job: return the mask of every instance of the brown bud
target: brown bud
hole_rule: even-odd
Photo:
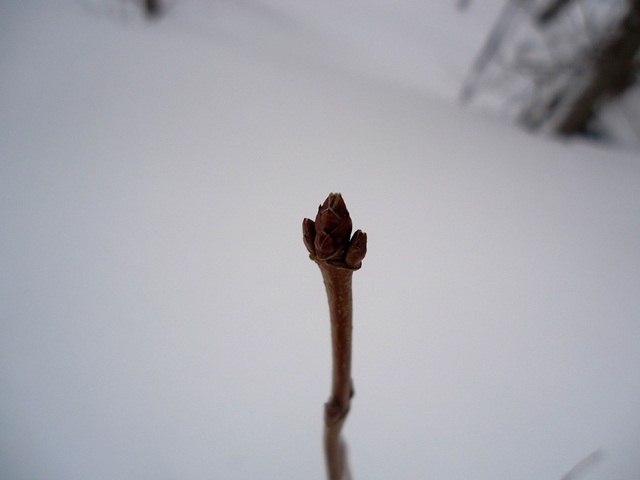
[[[348,244],[352,228],[352,222],[342,196],[338,193],[331,193],[322,205],[319,207],[315,222],[316,235],[315,240],[315,251],[319,259],[328,259],[335,256],[343,251]]]
[[[358,229],[354,234],[352,238],[345,257],[345,264],[350,267],[355,268],[359,268],[366,254],[367,248],[367,234]]]
[[[311,255],[315,255],[315,250],[314,243],[316,235],[315,222],[307,218],[303,219],[303,240],[305,245],[307,249]]]

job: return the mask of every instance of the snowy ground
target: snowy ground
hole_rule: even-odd
[[[161,21],[147,24],[130,8],[105,0],[19,1],[0,5],[0,477],[7,480],[322,479],[325,472],[320,440],[322,405],[329,393],[330,355],[326,301],[318,268],[308,260],[301,238],[301,223],[331,191],[342,191],[356,226],[369,234],[369,254],[355,278],[355,398],[345,431],[354,479],[558,480],[579,461],[598,450],[579,477],[590,480],[636,480],[640,469],[640,223],[640,162],[630,153],[531,137],[497,120],[470,112],[450,102],[498,5],[460,17],[449,2],[317,2],[293,0],[179,1]]]

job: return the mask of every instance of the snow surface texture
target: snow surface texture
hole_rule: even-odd
[[[319,270],[307,257],[301,238],[301,223],[331,191],[342,191],[356,226],[369,234],[369,254],[355,277],[354,400],[345,431],[354,479],[560,480],[578,461],[597,451],[579,477],[591,480],[637,480],[640,469],[640,164],[632,154],[531,137],[499,121],[468,112],[450,102],[480,39],[491,18],[487,10],[459,18],[449,2],[176,1],[160,22],[146,22],[125,4],[103,0],[19,1],[0,5],[0,478],[10,480],[321,479],[325,476],[321,440],[322,404],[329,394],[330,356],[328,313]]]

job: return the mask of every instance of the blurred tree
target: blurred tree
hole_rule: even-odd
[[[640,45],[640,0],[628,0],[628,11],[623,16],[612,34],[605,37],[595,48],[594,53],[590,59],[591,65],[591,79],[580,92],[576,99],[572,101],[569,110],[559,122],[557,128],[558,134],[569,135],[585,131],[593,117],[597,114],[599,106],[612,98],[618,97],[634,85],[637,80],[638,63],[637,58]]]
[[[553,131],[562,135],[595,134],[601,111],[613,101],[621,101],[623,94],[640,86],[638,81],[640,42],[640,0],[509,0],[498,18],[465,81],[461,93],[463,102],[488,96],[494,107],[501,105],[526,128]]]

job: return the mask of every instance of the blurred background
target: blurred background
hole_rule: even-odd
[[[302,244],[301,224],[331,192],[342,192],[356,227],[368,232],[369,250],[361,270],[354,274],[354,399],[344,432],[353,479],[540,479],[636,480],[640,469],[640,296],[640,169],[637,1],[496,1],[104,0],[23,0],[0,2],[0,476],[7,480],[318,479],[326,477],[321,443],[323,403],[329,396],[331,365],[328,309],[320,274]]]

